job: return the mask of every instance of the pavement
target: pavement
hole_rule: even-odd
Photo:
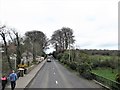
[[[19,77],[19,78],[16,82],[16,88],[22,88],[20,89],[24,88],[23,89],[27,87],[27,86],[34,78],[37,74],[44,64],[45,64],[46,60],[43,61],[39,64],[32,70],[27,74],[23,77]],[[5,88],[11,88],[11,86],[9,84],[8,87]]]
[[[77,88],[99,88],[99,90],[104,90],[101,86],[97,84],[93,81],[91,80],[87,80],[81,77],[76,75],[75,73],[70,71],[62,65],[57,61],[55,60],[50,61],[52,62],[46,62],[44,66],[38,73],[35,78],[31,81],[27,87],[28,88],[74,88],[72,89]]]

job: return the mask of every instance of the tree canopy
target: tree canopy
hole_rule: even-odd
[[[57,52],[58,49],[59,51],[63,50],[68,49],[68,46],[69,48],[71,44],[72,45],[75,41],[73,34],[73,30],[72,29],[67,27],[62,27],[64,28],[54,31],[54,32],[51,38],[51,42],[55,47]]]
[[[43,32],[35,30],[32,31],[29,31],[25,33],[26,38],[25,41],[25,42],[28,46],[30,49],[32,47],[33,59],[34,61],[36,56],[36,55],[40,55],[41,53],[41,56],[44,50],[45,49],[46,49],[48,41],[47,37],[46,36]],[[30,45],[31,47],[29,47]]]

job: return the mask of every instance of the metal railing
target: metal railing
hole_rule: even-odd
[[[94,79],[99,82],[113,90],[120,90],[120,83],[117,82],[103,77],[98,75],[94,73],[91,73],[93,77],[93,79]]]

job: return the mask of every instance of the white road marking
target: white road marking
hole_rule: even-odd
[[[55,76],[55,71],[54,74]]]
[[[56,84],[58,84],[58,81],[56,81]]]

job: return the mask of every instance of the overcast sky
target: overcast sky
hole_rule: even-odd
[[[74,33],[76,41],[74,46],[83,49],[118,49],[118,1],[120,0],[0,0],[0,23],[12,27],[16,28],[18,32],[22,35],[27,31],[34,30],[38,30],[42,31],[50,38],[54,31],[62,28],[63,27],[68,27],[72,29]]]

